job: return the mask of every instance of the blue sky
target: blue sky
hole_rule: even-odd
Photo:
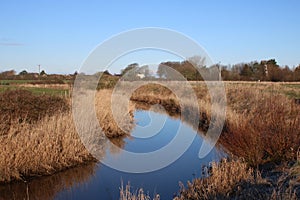
[[[126,30],[145,27],[158,27],[172,29],[180,32],[192,38],[204,47],[214,61],[228,64],[273,58],[277,60],[280,65],[288,65],[292,67],[300,64],[300,0],[264,0],[240,0],[174,1],[80,1],[72,0],[52,1],[48,0],[36,1],[30,0],[24,1],[0,0],[0,71],[11,69],[20,70],[36,71],[39,63],[48,73],[72,73],[80,68],[83,61],[96,46],[110,37]],[[163,58],[168,60],[168,55]],[[169,59],[174,59],[171,55]],[[139,61],[133,59],[132,62]]]

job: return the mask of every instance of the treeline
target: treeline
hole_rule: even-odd
[[[280,67],[277,63],[275,59],[270,59],[270,60],[258,62],[256,61],[248,63],[244,63],[236,64],[232,66],[220,65],[215,65],[208,67],[202,65],[198,63],[193,63],[193,61],[173,62],[165,62],[160,64],[157,71],[159,78],[171,79],[174,73],[169,69],[164,66],[166,66],[179,72],[188,80],[195,81],[203,80],[203,75],[206,76],[211,73],[216,71],[211,69],[220,69],[217,71],[221,71],[221,73],[218,77],[217,75],[213,76],[213,80],[221,76],[222,80],[229,81],[271,81],[275,82],[282,81],[300,81],[300,65],[294,69],[290,69],[288,66]]]
[[[15,70],[10,70],[6,71],[0,72],[0,84],[10,84],[5,80],[16,80],[14,81],[23,80],[28,80],[32,81],[29,83],[34,84],[64,84],[67,80],[68,82],[74,80],[76,74],[77,73],[68,75],[54,74],[47,74],[43,69],[40,73],[36,73],[28,72],[25,70],[24,70],[17,74]],[[15,82],[10,82],[13,83],[17,83]]]
[[[248,63],[243,63],[232,65],[219,65],[219,64],[207,67],[205,64],[205,59],[195,56],[187,60],[180,62],[172,62],[172,61],[160,63],[155,73],[148,65],[141,66],[137,63],[130,64],[125,68],[121,70],[121,74],[116,74],[112,75],[108,71],[95,73],[93,76],[99,75],[99,73],[103,73],[103,79],[101,83],[101,87],[112,87],[119,79],[119,77],[123,77],[124,80],[136,80],[140,79],[149,80],[157,79],[172,80],[182,80],[182,78],[192,81],[215,80],[219,80],[221,78],[226,81],[264,81],[281,82],[279,81],[291,82],[300,81],[300,65],[295,68],[291,69],[288,66],[282,67],[278,65],[275,59],[268,60],[259,62],[255,61]],[[46,74],[44,70],[40,73],[30,73],[24,70],[17,74],[13,69],[8,71],[0,72],[0,80],[23,80],[52,81],[64,83],[66,81],[69,83],[73,82],[77,74],[77,72],[68,75],[52,74]]]
[[[280,67],[277,63],[275,59],[270,59],[270,60],[258,62],[256,61],[248,63],[244,63],[233,65],[232,67],[228,66],[221,66],[222,78],[224,80],[236,81],[240,80],[245,81],[271,81],[275,82],[282,81],[300,81],[300,65],[294,69],[290,69],[288,66]]]

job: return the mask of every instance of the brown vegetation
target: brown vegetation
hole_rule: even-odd
[[[8,90],[0,94],[0,135],[4,134],[9,131],[13,123],[20,123],[25,122],[30,123],[34,123],[38,121],[47,116],[52,116],[58,112],[65,112],[69,110],[69,106],[68,102],[64,99],[59,97],[53,96],[44,95],[38,96],[32,94],[34,93],[24,90]]]
[[[8,132],[7,132],[0,137],[0,149],[1,153],[0,157],[0,182],[8,182],[14,180],[26,180],[28,177],[33,176],[49,175],[54,173],[86,162],[93,159],[89,153],[82,144],[78,136],[72,120],[72,115],[69,113],[58,113],[51,117],[46,117],[38,122],[40,123],[30,124],[25,122],[19,123],[12,123]]]
[[[296,105],[289,99],[282,95],[267,93],[265,91],[245,90],[241,90],[237,93],[228,95],[229,98],[236,95],[237,102],[232,105],[228,111],[226,127],[221,137],[220,143],[230,152],[239,157],[243,157],[247,162],[253,166],[270,162],[280,163],[286,161],[295,161],[300,143],[300,107]],[[229,93],[234,91],[229,91]]]
[[[212,164],[209,177],[200,179],[196,179],[192,182],[188,182],[187,190],[181,183],[181,188],[180,195],[175,200],[200,199],[223,199],[229,197],[235,193],[234,188],[246,186],[244,185],[249,184],[263,184],[262,179],[259,174],[255,175],[253,169],[247,167],[247,164],[240,161],[234,161],[228,162],[225,160],[219,164],[213,162]],[[241,188],[238,189],[241,190]]]
[[[72,113],[69,109],[68,101],[57,97],[43,96],[35,96],[27,91],[10,91],[3,94],[1,110],[3,109],[1,117],[6,120],[0,122],[1,127],[10,126],[1,129],[0,136],[0,182],[9,182],[13,180],[25,180],[29,177],[34,176],[49,175],[68,168],[83,164],[88,161],[95,160],[86,149],[78,135],[73,119]],[[125,134],[116,124],[113,119],[110,108],[111,103],[110,98],[111,91],[101,91],[97,93],[96,104],[96,108],[100,124],[107,136],[112,137],[119,136]],[[106,148],[108,144],[104,144],[100,147]],[[8,97],[10,101],[7,101]],[[130,126],[130,123],[126,126]]]
[[[266,197],[279,198],[288,191],[289,197],[294,197],[294,189],[286,186],[289,180],[299,181],[299,163],[300,127],[300,108],[288,94],[299,94],[299,87],[287,87],[282,84],[270,84],[260,83],[252,84],[226,83],[227,111],[224,131],[220,139],[220,144],[234,156],[243,158],[246,163],[240,161],[224,162],[219,165],[215,163],[212,167],[212,175],[206,179],[196,180],[188,185],[188,189],[182,189],[179,198],[187,196],[192,199],[198,195],[205,195],[213,198],[222,197],[237,197],[246,198],[250,195],[273,195]],[[2,119],[10,120],[9,129],[1,129],[0,135],[0,149],[1,153],[0,164],[0,182],[7,182],[13,180],[23,180],[30,176],[37,176],[51,174],[61,170],[69,168],[93,159],[82,144],[77,134],[70,110],[67,109],[69,100],[59,99],[42,96],[37,97],[26,92],[5,92],[2,99],[1,114]],[[99,90],[96,95],[97,116],[101,127],[109,138],[128,134],[132,127],[132,105],[120,105],[121,109],[118,115],[124,117],[123,125],[115,123],[111,108],[111,90]],[[186,111],[182,112],[177,97],[168,89],[154,84],[145,86],[135,91],[132,96],[131,100],[153,104],[160,104],[170,111],[184,115]],[[285,178],[275,184],[262,179],[251,167],[261,166],[267,163],[281,164],[286,162],[293,166]],[[192,83],[200,108],[200,117],[199,128],[204,128],[210,123],[210,98],[204,83],[198,82]],[[130,188],[122,188],[123,194],[128,199],[134,199],[134,193],[128,192]],[[185,96],[184,101],[188,102],[192,91],[181,91]],[[147,197],[141,192],[136,192],[137,197]],[[263,190],[257,190],[261,186],[266,189],[267,193],[263,194]],[[2,125],[7,123],[2,120]],[[12,111],[19,113],[14,115]],[[223,175],[217,175],[220,171]],[[46,103],[48,107],[43,107]]]
[[[64,112],[70,110],[68,102],[64,99],[56,96],[42,95],[38,96],[29,91],[25,90],[8,90],[0,94],[0,111],[2,118],[6,123],[10,123],[12,121],[20,121],[20,122],[24,121],[32,123],[38,121],[46,116],[50,116],[54,115],[58,111]]]
[[[126,135],[130,134],[130,132],[133,127],[133,105],[114,105],[118,107],[118,113],[113,113],[112,110],[111,106],[112,100],[112,90],[104,89],[96,93],[95,101],[95,105],[97,109],[97,116],[101,127],[107,137],[112,138]],[[123,119],[121,123],[116,123],[115,118],[119,116]],[[122,98],[122,95],[117,97]]]
[[[181,183],[181,190],[178,196],[174,200],[185,200],[192,199],[190,200],[209,199],[275,199],[297,199],[300,192],[300,187],[295,181],[295,177],[281,172],[279,176],[273,180],[267,178],[263,178],[258,172],[248,167],[247,163],[240,160],[234,161],[229,161],[223,160],[220,164],[212,163],[210,174],[207,178],[198,178],[188,183],[187,189]]]
[[[148,195],[150,194],[145,194],[142,188],[134,192],[131,191],[131,187],[129,182],[124,188],[123,184],[121,185],[120,192],[120,200],[149,200],[153,199]],[[153,200],[159,200],[160,198],[161,197],[157,194]]]
[[[281,85],[259,83],[253,84],[225,83],[227,103],[226,112],[226,119],[220,140],[220,144],[232,154],[236,156],[244,158],[251,166],[255,166],[269,162],[281,163],[285,161],[295,161],[297,151],[300,146],[300,107],[284,93],[291,90]],[[168,110],[172,110],[180,113],[181,109],[179,105],[177,97],[168,89],[155,84],[141,87],[132,95],[132,100],[151,104],[160,104]],[[190,99],[188,92],[194,92],[197,96],[200,109],[200,118],[199,127],[204,131],[209,124],[211,115],[210,104],[210,98],[204,83],[198,82],[193,82],[193,91],[187,91],[186,99]]]

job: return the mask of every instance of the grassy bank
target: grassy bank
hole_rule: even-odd
[[[299,84],[277,83],[254,83],[226,82],[225,86],[227,102],[226,111],[226,119],[219,142],[232,157],[242,159],[243,163],[239,160],[220,164],[213,164],[211,171],[211,175],[205,179],[196,179],[189,183],[186,189],[183,185],[180,193],[176,199],[231,199],[242,198],[247,199],[251,198],[266,199],[297,199],[299,196],[300,188],[298,183],[300,176],[299,164],[300,142],[300,105],[293,100],[298,98],[300,94]],[[132,96],[132,100],[152,105],[156,104],[160,104],[170,111],[176,112],[180,114],[181,110],[178,99],[171,91],[164,87],[153,84],[139,88]],[[210,122],[211,113],[210,106],[210,98],[204,83],[198,82],[193,82],[193,89],[198,99],[198,104],[200,108],[200,116],[199,129],[205,132],[207,126]],[[185,97],[189,100],[189,94]],[[279,175],[274,177],[274,173]]]
[[[185,184],[180,182],[180,188],[174,200],[197,200],[228,199],[258,199],[263,200],[267,199],[271,200],[286,199],[295,200],[299,198],[300,193],[299,174],[295,174],[295,170],[299,170],[299,163],[291,168],[283,170],[282,169],[267,175],[263,174],[259,171],[250,167],[245,161],[240,159],[236,160],[229,160],[223,159],[220,163],[212,162],[210,166],[207,166],[203,172],[206,176],[201,178],[197,178]],[[120,193],[120,200],[159,200],[159,193],[152,198],[150,195],[141,188],[135,191],[129,182],[125,187],[121,184]]]
[[[82,144],[78,136],[74,125],[73,125],[71,113],[67,112],[68,113],[58,113],[50,117],[46,117],[34,124],[32,124],[25,122],[20,123],[16,122],[11,124],[9,130],[0,137],[1,158],[0,161],[0,182],[8,182],[14,180],[25,180],[29,177],[34,176],[49,175],[54,173],[80,164],[93,159],[91,156]]]
[[[297,199],[300,194],[300,188],[297,179],[290,169],[275,175],[266,177],[259,172],[250,167],[242,160],[231,161],[223,160],[220,164],[212,163],[208,178],[196,179],[188,183],[186,188],[182,183],[181,185],[181,189],[178,195],[174,200],[211,199],[275,199]]]
[[[35,95],[49,95],[65,97],[69,97],[70,95],[70,90],[69,85],[58,85],[60,86],[54,85],[37,85],[23,84],[19,84],[17,85],[0,85],[0,93],[7,91],[18,90],[26,90],[31,92]]]
[[[29,91],[18,90],[14,91],[6,91],[0,95],[0,108],[1,112],[0,131],[0,182],[9,182],[15,180],[26,180],[31,177],[37,176],[48,175],[91,161],[95,160],[86,149],[82,143],[77,133],[70,107],[70,99],[45,95],[39,96],[33,95]],[[112,114],[110,110],[111,103],[110,99],[111,91],[107,90],[102,90],[97,93],[96,98],[96,107],[97,115],[100,125],[108,137],[115,137],[126,134],[116,124],[112,119]]]
[[[227,100],[225,125],[219,143],[235,158],[243,159],[243,161],[226,162],[222,165],[216,165],[212,167],[212,176],[204,180],[197,179],[190,183],[187,187],[182,189],[178,198],[189,198],[194,199],[194,195],[207,195],[211,197],[235,197],[237,191],[244,191],[244,181],[246,185],[245,191],[258,187],[257,184],[269,185],[267,191],[272,191],[271,194],[278,195],[287,190],[291,184],[280,189],[280,180],[271,183],[267,181],[268,173],[261,178],[256,174],[257,170],[262,172],[278,170],[287,177],[283,182],[299,180],[300,169],[299,165],[300,125],[300,106],[293,101],[300,93],[300,89],[297,84],[245,83],[231,82],[225,84],[226,96]],[[8,182],[14,180],[25,180],[29,177],[34,176],[50,175],[59,171],[73,167],[94,159],[85,148],[78,137],[72,117],[69,98],[31,95],[19,96],[13,90],[10,94],[6,92],[0,94],[1,110],[0,137],[0,148],[1,152],[0,165],[0,182]],[[138,88],[131,96],[132,102],[128,105],[119,104],[120,110],[117,116],[124,117],[123,124],[117,124],[113,119],[113,114],[111,110],[111,100],[112,90],[102,89],[96,93],[95,107],[99,123],[106,135],[111,138],[128,134],[132,127],[132,112],[134,108],[134,102],[141,102],[149,105],[160,104],[171,114],[180,114],[188,124],[195,114],[191,100],[191,91],[177,89],[183,96],[184,107],[183,111],[176,95],[166,88],[153,84]],[[192,88],[196,95],[198,104],[200,108],[199,114],[200,120],[196,129],[206,130],[210,122],[211,113],[210,100],[207,89],[202,82],[192,82]],[[224,175],[221,182],[214,182],[219,171],[226,174],[230,173],[244,175],[242,179],[238,177],[233,181],[234,175]],[[134,194],[124,192],[125,196],[131,194],[130,198],[134,199]],[[118,93],[117,99],[122,99],[122,94]],[[236,171],[225,171],[236,167]],[[254,194],[252,190],[247,194]],[[226,185],[230,188],[224,189]],[[284,173],[286,169],[289,173]],[[207,193],[210,188],[211,193]]]
[[[293,97],[284,94],[291,90],[284,84],[257,83],[226,83],[225,86],[227,103],[226,110],[226,119],[219,142],[229,153],[242,158],[250,165],[254,167],[270,162],[281,163],[287,161],[295,162],[298,149],[300,148],[300,105],[296,104]],[[167,111],[182,112],[177,98],[169,89],[155,84],[144,86],[136,90],[131,98],[132,100],[149,104],[160,104],[165,107]],[[210,97],[204,83],[198,82],[193,82],[193,89],[198,99],[198,103],[200,110],[200,117],[199,128],[205,131],[210,122],[211,114]],[[300,89],[293,86],[293,92],[297,94],[300,93]],[[186,97],[180,100],[184,101],[190,98],[187,91]],[[184,116],[184,111],[183,118],[190,118]]]

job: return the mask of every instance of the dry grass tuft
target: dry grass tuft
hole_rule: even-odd
[[[29,93],[23,92],[9,93],[9,97],[14,97],[19,104],[8,104],[11,102],[4,102],[11,106],[0,107],[3,109],[10,109],[4,116],[8,115],[13,112],[12,106],[14,106],[27,117],[34,113],[44,113],[43,117],[34,118],[36,121],[18,120],[21,118],[10,118],[10,121],[2,121],[0,124],[8,124],[9,128],[1,128],[0,133],[0,182],[9,182],[15,180],[25,180],[30,177],[48,175],[91,161],[95,160],[87,150],[78,135],[73,119],[71,111],[63,110],[59,109],[62,102],[67,102],[70,100],[54,101],[59,102],[56,108],[54,102],[43,96],[36,96],[30,97]],[[113,120],[110,107],[111,103],[110,99],[111,91],[106,90],[97,92],[96,105],[96,110],[99,122],[108,137],[115,137],[125,134]],[[97,146],[97,151],[104,152],[108,145],[108,140],[103,140],[103,144]],[[39,103],[36,105],[34,101],[23,99],[28,97],[30,100],[37,99]],[[84,141],[93,142],[93,138],[84,138]],[[128,128],[132,127],[130,121],[126,121]],[[93,132],[93,125],[88,131]],[[132,120],[128,116],[128,108],[126,118]],[[41,110],[43,106],[49,107]],[[16,116],[22,117],[22,114]],[[24,111],[20,110],[24,107]]]
[[[29,123],[34,123],[38,121],[47,116],[52,116],[58,112],[65,112],[69,110],[69,104],[67,100],[60,97],[55,96],[43,95],[39,96],[35,95],[31,92],[26,90],[9,90],[0,94],[0,134],[3,134],[8,131],[11,123],[19,122],[21,123],[25,121]]]
[[[115,105],[118,106],[117,112],[119,112],[113,114],[112,109],[112,90],[110,90],[104,89],[97,92],[95,97],[96,101],[95,103],[96,111],[97,116],[101,127],[107,137],[112,138],[130,134],[130,132],[133,127],[133,105]],[[121,99],[123,95],[118,95],[120,96],[114,96],[114,98],[117,98]],[[118,124],[116,120],[114,119],[118,117],[121,118]],[[120,100],[118,103],[121,102]]]
[[[92,157],[82,144],[78,136],[73,122],[71,113],[58,113],[53,116],[45,118],[36,124],[30,124],[25,122],[19,123],[12,123],[8,132],[0,137],[0,149],[1,153],[0,158],[0,182],[8,182],[14,180],[26,180],[27,177],[34,176],[49,175],[54,173],[86,162],[93,159]]]
[[[295,161],[297,156],[297,151],[300,146],[300,106],[295,104],[294,101],[284,94],[289,93],[289,88],[284,85],[268,83],[246,83],[235,82],[231,83],[225,83],[227,103],[226,110],[226,119],[221,137],[219,143],[230,153],[236,156],[241,157],[252,166],[256,166],[271,162],[278,164],[287,161]],[[135,101],[151,104],[160,104],[170,111],[176,112],[182,115],[177,97],[169,90],[157,84],[149,84],[138,89],[133,94],[131,99]],[[202,131],[206,131],[210,123],[211,113],[211,102],[206,85],[202,82],[193,82],[193,91],[182,90],[179,86],[176,91],[183,94],[184,98],[179,100],[187,101],[191,97],[190,93],[194,92],[198,99],[198,103],[200,110],[199,117],[200,115],[199,127]],[[183,116],[183,120],[191,118]]]
[[[236,98],[240,99],[240,108],[236,108],[238,103],[233,104],[236,110],[228,109],[226,128],[225,132],[222,134],[220,142],[228,151],[237,156],[245,159],[251,166],[257,166],[269,162],[280,163],[286,161],[295,161],[297,158],[297,150],[300,146],[300,107],[293,104],[289,99],[282,95],[276,94],[265,93],[262,91],[247,90],[249,91],[240,91],[240,96]]]
[[[145,194],[142,188],[134,192],[131,192],[131,187],[129,182],[125,187],[124,189],[123,184],[121,184],[120,193],[120,200],[149,200],[153,199],[148,195],[150,194]],[[161,197],[157,194],[153,200],[159,200],[160,198]]]
[[[265,183],[259,174],[255,174],[252,168],[248,168],[247,164],[239,160],[235,161],[228,162],[227,160],[224,160],[220,163],[212,163],[210,174],[210,176],[206,178],[193,180],[193,182],[188,182],[188,187],[185,189],[182,183],[181,188],[180,195],[174,199],[176,200],[197,199],[222,199],[227,198],[238,192],[236,189],[241,190],[246,186],[250,184],[265,184]]]

